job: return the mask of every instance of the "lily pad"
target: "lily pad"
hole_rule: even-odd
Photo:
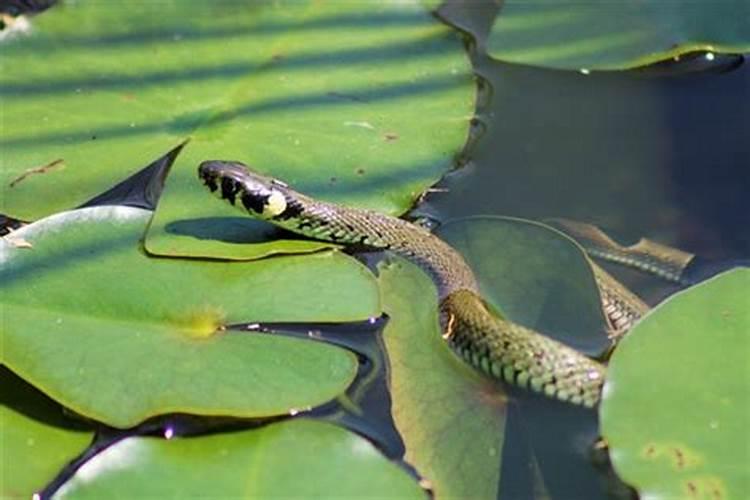
[[[56,475],[60,468],[80,454],[92,439],[93,433],[80,423],[63,416],[61,407],[50,400],[17,377],[4,367],[0,367],[0,495],[3,499],[20,498],[28,499],[37,491],[41,489]]]
[[[518,0],[505,0],[486,43],[488,53],[495,58],[504,61],[562,69],[603,69],[616,70],[636,67],[697,51],[740,53],[750,51],[750,8],[745,0],[725,0],[710,2],[647,0],[642,2],[614,2],[606,0],[577,1],[544,0],[540,1]]]
[[[607,326],[594,276],[588,261],[580,247],[564,234],[543,224],[516,218],[489,216],[477,216],[453,220],[438,228],[436,233],[462,253],[477,277],[483,297],[502,315],[515,322],[540,331],[590,354],[601,352],[609,343],[606,336]]]
[[[357,362],[352,353],[322,343],[262,334],[222,330],[222,325],[266,321],[326,322],[362,320],[380,313],[377,285],[368,270],[351,258],[336,252],[278,258],[249,263],[147,258],[137,245],[151,212],[127,207],[96,207],[58,214],[20,229],[0,243],[0,304],[3,314],[0,360],[16,373],[74,411],[117,427],[129,427],[152,415],[173,412],[254,417],[282,414],[296,408],[314,406],[335,397],[346,388],[356,374]]]
[[[304,419],[297,419],[254,430],[193,438],[166,440],[155,438],[132,437],[121,441],[86,463],[58,492],[55,498],[132,498],[136,497],[181,498],[193,497],[236,498],[425,498],[425,494],[407,473],[383,457],[372,444],[360,437],[330,424]]]
[[[418,267],[400,258],[395,258],[379,267],[379,282],[383,293],[384,309],[391,318],[383,334],[388,355],[393,417],[406,447],[406,458],[430,484],[437,498],[494,498],[498,490],[506,410],[506,398],[499,386],[473,369],[452,352],[441,336],[437,313],[437,299],[434,285]]]
[[[247,3],[174,0],[130,4],[86,0],[62,3],[34,19],[28,33],[3,40],[0,68],[0,96],[3,100],[0,177],[3,193],[0,211],[27,220],[77,206],[190,138],[171,176],[147,243],[150,252],[174,255],[213,249],[221,257],[246,256],[249,246],[233,241],[237,229],[210,220],[228,214],[229,208],[209,200],[195,182],[195,167],[205,159],[238,159],[281,177],[312,194],[392,213],[402,213],[422,191],[440,177],[464,143],[474,106],[474,82],[460,36],[431,16],[419,1],[322,3],[315,0]],[[247,222],[247,232],[262,239],[264,229]],[[312,243],[295,242],[287,251],[310,250]],[[213,235],[205,238],[206,218]]]
[[[747,362],[750,357],[750,309],[747,304],[750,287],[750,269],[737,269],[720,275],[668,299],[636,325],[612,356],[600,412],[603,434],[609,444],[613,465],[622,479],[635,487],[643,498],[744,498],[750,489],[750,474],[747,467],[748,455],[747,424],[750,420],[750,380]]]

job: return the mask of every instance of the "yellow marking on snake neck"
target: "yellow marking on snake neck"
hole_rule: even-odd
[[[264,215],[272,217],[279,215],[284,212],[287,206],[286,199],[282,193],[278,191],[272,191],[264,208]]]

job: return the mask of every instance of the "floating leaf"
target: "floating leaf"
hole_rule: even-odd
[[[431,484],[437,498],[493,498],[498,490],[501,454],[504,439],[505,397],[497,385],[474,370],[453,354],[441,336],[437,315],[437,303],[435,289],[428,277],[415,266],[401,259],[379,267],[379,282],[383,292],[384,308],[391,318],[383,334],[389,359],[393,417],[406,446],[406,458]]]
[[[148,251],[172,255],[209,254],[229,258],[246,258],[265,254],[268,250],[238,243],[265,238],[266,227],[238,218],[225,224],[215,219],[237,214],[207,196],[194,177],[198,162],[208,159],[241,160],[284,179],[312,194],[392,213],[403,212],[420,192],[440,177],[464,143],[474,106],[474,82],[460,36],[436,20],[417,0],[397,2],[318,2],[313,0],[280,2],[196,2],[189,0],[125,3],[84,0],[63,3],[35,18],[30,32],[3,40],[3,56],[0,62],[0,96],[3,102],[0,166],[1,212],[29,220],[76,206],[190,138],[170,179],[147,242]],[[320,248],[319,244],[297,241],[279,249],[288,252]]]
[[[172,440],[134,437],[121,441],[86,463],[58,493],[57,498],[103,498],[112,496],[174,498],[200,497],[231,498],[424,498],[425,494],[408,474],[386,459],[365,439],[330,424],[303,419],[295,419],[254,430]]]
[[[339,252],[269,259],[261,262],[244,263],[148,258],[137,247],[150,212],[127,207],[98,207],[57,214],[14,232],[34,245],[30,250],[0,242],[1,361],[29,382],[77,412],[118,427],[129,427],[152,415],[171,412],[252,417],[286,413],[291,409],[317,405],[339,395],[354,378],[358,363],[351,353],[322,343],[256,333],[216,330],[226,324],[267,321],[357,321],[380,313],[377,287],[368,269]]]
[[[750,287],[750,269],[740,269],[728,272],[676,295],[659,305],[630,332],[612,356],[601,409],[602,432],[609,444],[613,465],[623,479],[638,489],[642,498],[743,498],[750,490],[750,474],[746,466],[748,457],[747,424],[750,420],[750,383],[747,361],[750,356],[750,309],[747,304]]]
[[[523,0],[506,0],[503,5],[487,41],[487,50],[491,56],[504,61],[563,69],[627,69],[674,57],[694,51],[741,53],[750,50],[750,10],[745,0],[725,0],[706,2],[650,0],[639,2],[592,0],[587,2],[550,0],[535,1]]]
[[[32,494],[41,489],[54,478],[60,468],[80,454],[92,438],[92,434],[81,424],[63,416],[61,407],[47,398],[14,375],[4,367],[0,367],[0,495],[3,499],[18,498],[31,498]]]

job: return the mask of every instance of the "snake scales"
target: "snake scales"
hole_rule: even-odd
[[[528,328],[502,319],[491,313],[480,296],[476,280],[471,270],[458,252],[425,229],[400,219],[372,211],[345,207],[316,200],[295,191],[281,181],[254,172],[238,162],[206,161],[199,166],[198,175],[210,191],[250,215],[310,238],[374,249],[390,250],[416,263],[431,276],[438,288],[440,323],[444,336],[455,351],[475,367],[492,377],[527,388],[561,400],[592,407],[598,403],[605,375],[605,367],[575,350]],[[635,316],[620,304],[614,310],[621,316]],[[597,282],[608,282],[605,275],[597,275]],[[605,293],[605,308],[609,296]]]

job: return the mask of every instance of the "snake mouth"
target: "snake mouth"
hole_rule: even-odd
[[[286,210],[287,202],[284,194],[278,190],[284,185],[251,170],[245,165],[239,162],[211,160],[202,162],[198,168],[198,176],[209,189],[213,193],[220,198],[226,200],[231,204],[244,209],[251,215],[259,218],[266,219],[278,216]]]
[[[244,178],[248,177],[250,173],[247,167],[243,163],[232,161],[221,161],[211,160],[202,162],[198,168],[198,176],[203,182],[212,192],[217,190],[222,179],[228,178],[237,183],[242,182]]]

